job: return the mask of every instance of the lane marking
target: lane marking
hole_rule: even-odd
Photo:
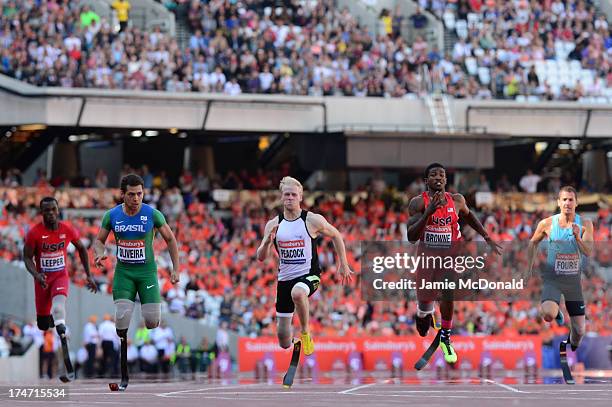
[[[522,393],[529,394],[530,392],[520,390],[510,386],[506,385],[502,383],[499,383],[493,380],[487,379],[485,379],[484,382],[496,385],[507,390],[517,393]]]

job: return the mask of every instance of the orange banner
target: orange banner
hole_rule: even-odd
[[[368,370],[390,370],[392,366],[398,367],[401,365],[404,370],[411,370],[416,362],[431,343],[433,335],[425,338],[415,336],[403,337],[378,337],[366,338],[344,337],[315,337],[315,353],[302,362],[319,371],[346,370],[350,367]],[[526,336],[489,336],[483,337],[453,336],[453,344],[459,357],[459,367],[465,369],[475,369],[485,366],[507,369],[521,369],[526,366],[541,367],[541,336],[524,335]],[[276,338],[240,338],[238,347],[239,367],[241,372],[254,371],[258,365],[265,365],[268,371],[283,371],[287,369],[291,355],[291,349],[283,349],[279,347]],[[439,349],[431,360],[429,366],[432,367],[444,363]]]
[[[267,369],[271,371],[283,371],[287,369],[291,356],[291,349],[283,349],[279,346],[276,338],[239,338],[238,349],[239,368],[241,372],[250,371],[254,371],[258,363],[266,365]],[[342,370],[346,369],[349,355],[352,353],[360,352],[360,339],[347,337],[320,337],[316,339],[316,350],[314,354],[307,358],[310,366],[320,371]]]

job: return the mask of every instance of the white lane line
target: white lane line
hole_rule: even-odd
[[[493,384],[510,391],[517,393],[531,393],[529,392],[520,390],[510,386],[506,385],[502,383],[499,383],[493,380],[487,379],[483,380],[487,383]]]
[[[378,383],[372,383],[368,384],[362,385],[356,387],[350,388],[336,393],[339,394],[348,394],[353,391],[359,390],[361,389],[370,387],[375,385]]]
[[[388,379],[381,382],[376,382],[368,384],[358,386],[348,389],[339,392],[336,394],[348,394],[354,391],[359,390],[364,388],[368,388],[374,386],[378,384],[383,384],[387,383],[391,380],[389,379]]]
[[[262,383],[255,383],[251,384],[247,384],[230,386],[223,386],[211,387],[196,389],[181,390],[177,391],[162,393],[158,393],[154,395],[164,397],[171,397],[177,395],[188,393],[200,392],[214,390],[220,390],[236,388],[244,388],[249,387],[260,386]]]
[[[191,393],[189,394],[206,395],[268,395],[293,395],[297,394],[301,395],[305,395],[338,394],[337,392],[329,391],[297,391],[282,389],[275,391],[234,391],[228,392],[218,391],[202,393]]]
[[[523,396],[519,399],[514,396],[509,395],[507,396],[480,396],[478,392],[475,392],[474,395],[432,395],[422,396],[414,394],[391,394],[363,393],[351,393],[351,395],[356,396],[383,397],[392,397],[399,398],[403,397],[408,398],[421,398],[426,397],[427,399],[432,398],[457,399],[469,399],[473,400],[490,399],[521,400],[521,401],[528,400],[550,400],[550,398],[542,394],[539,398],[536,393],[532,396]],[[552,399],[556,401],[574,400],[591,401],[598,401],[602,400],[609,401],[609,398],[602,398],[590,397],[586,398],[570,397],[564,397],[561,399]]]
[[[111,397],[116,397],[113,395],[118,394],[122,394],[126,396],[133,395],[140,395],[138,396],[147,395],[151,395],[154,393],[146,392],[129,392],[131,391],[127,390],[124,392],[113,392],[109,390],[105,392],[70,392],[69,391],[68,396],[73,396],[73,395],[77,396],[102,395],[107,395]]]
[[[413,394],[425,393],[429,394],[436,393],[441,393],[448,394],[449,390],[398,390],[390,389],[389,391],[381,390],[371,390],[367,393],[378,394],[400,394],[404,393]],[[587,392],[612,392],[612,389],[590,390],[577,389],[573,390],[566,390],[561,389],[557,390],[550,390],[552,391],[545,390],[534,392],[524,392],[530,394],[536,394],[540,395],[547,394],[569,394]],[[452,394],[465,393],[470,393],[478,392],[478,390],[454,390],[453,388]],[[506,389],[502,390],[487,390],[486,394],[499,393],[506,393]]]

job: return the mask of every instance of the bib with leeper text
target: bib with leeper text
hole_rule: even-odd
[[[65,258],[63,252],[55,253],[48,253],[50,254],[43,253],[40,258],[40,265],[41,271],[45,273],[50,272],[54,272],[62,270],[65,268]]]

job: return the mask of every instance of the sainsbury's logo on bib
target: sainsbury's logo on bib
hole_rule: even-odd
[[[305,245],[304,240],[300,239],[300,240],[279,241],[278,242],[279,247],[282,248],[288,248],[305,247]]]

